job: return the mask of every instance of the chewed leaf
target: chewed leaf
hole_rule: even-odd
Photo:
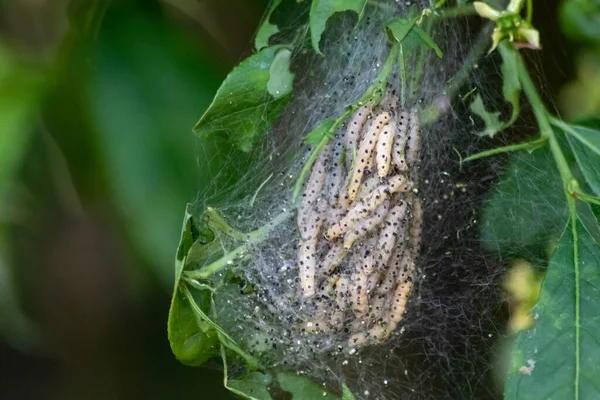
[[[536,321],[536,327],[518,334],[505,390],[505,399],[585,399],[600,398],[600,388],[597,384],[597,378],[600,374],[600,365],[597,361],[600,356],[600,334],[597,327],[600,323],[600,315],[597,311],[600,307],[600,276],[597,269],[600,262],[600,248],[576,218],[574,222],[576,226],[574,233],[570,223],[560,240],[550,262],[542,288],[539,302],[532,311]]]
[[[257,51],[269,45],[269,39],[280,31],[277,25],[270,23],[270,19],[271,15],[276,8],[281,4],[282,0],[274,0],[271,5],[265,17],[263,22],[258,31],[256,35],[255,42],[255,47]]]
[[[512,110],[510,119],[504,122],[500,120],[500,112],[496,111],[492,112],[487,111],[480,95],[477,95],[474,101],[470,106],[471,111],[481,118],[485,124],[484,130],[478,133],[481,136],[488,136],[492,137],[497,133],[510,126],[515,122],[519,115],[520,103],[521,85],[518,76],[517,68],[519,55],[516,49],[510,43],[502,42],[499,47],[499,50],[503,61],[501,69],[503,77],[503,96],[506,101],[511,104]]]
[[[325,30],[327,21],[334,13],[346,11],[353,11],[358,14],[359,21],[361,19],[367,0],[347,0],[343,1],[335,0],[313,0],[311,6],[309,22],[311,34],[312,45],[316,53],[323,55],[319,47],[320,40],[322,35]]]
[[[386,23],[386,30],[390,41],[393,42],[399,43],[403,41],[415,25],[418,17],[412,18],[395,18],[391,20]]]
[[[289,69],[292,52],[288,49],[282,47],[276,54],[275,58],[272,63],[270,69],[270,78],[267,84],[267,88],[269,92],[276,100],[286,96],[292,92],[294,78],[295,76]]]
[[[312,131],[306,136],[305,141],[306,143],[311,145],[316,146],[322,141],[324,137],[331,134],[331,129],[334,125],[336,121],[332,118],[326,119]]]
[[[229,141],[240,150],[248,152],[276,118],[278,118],[288,103],[293,76],[289,71],[289,56],[286,52],[278,56],[281,50],[289,51],[283,46],[270,46],[251,56],[245,60],[230,73],[220,87],[211,105],[195,126],[194,131],[202,138],[206,138],[216,134],[225,134]],[[280,92],[277,98],[270,93],[270,86]],[[276,59],[277,63],[273,66]]]
[[[228,380],[227,385],[229,390],[231,390],[238,395],[248,399],[267,400],[273,399],[270,394],[268,388],[272,380],[271,375],[255,371],[244,376],[234,380]]]
[[[339,397],[325,387],[317,384],[305,376],[299,375],[295,373],[282,372],[282,373],[277,374],[277,379],[281,389],[292,394],[292,400],[311,400],[324,398],[334,400],[339,399]]]
[[[510,120],[505,123],[505,127],[512,125],[516,120],[519,114],[519,110],[521,87],[518,75],[518,59],[519,55],[517,51],[513,46],[503,42],[498,48],[502,57],[503,62],[501,68],[503,79],[503,98],[510,103],[512,107],[512,112]]]
[[[175,284],[177,288],[181,276],[187,255],[195,241],[195,228],[193,224],[192,214],[190,209],[192,205],[188,204],[186,207],[180,241],[178,246],[176,255],[175,278]]]
[[[480,94],[477,94],[474,101],[470,104],[470,110],[476,115],[482,119],[485,125],[485,127],[483,131],[478,132],[478,135],[483,136],[488,136],[492,137],[501,130],[503,129],[504,123],[500,119],[500,112],[496,111],[492,112],[487,111],[484,104]]]

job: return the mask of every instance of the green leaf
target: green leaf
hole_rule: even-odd
[[[439,58],[443,58],[443,53],[441,50],[433,40],[430,35],[419,26],[415,25],[413,29],[419,36],[422,40],[429,48],[434,50],[436,54]]]
[[[342,384],[342,400],[355,400],[355,397],[346,384]]]
[[[386,23],[386,30],[390,41],[397,43],[401,43],[405,41],[413,41],[418,37],[420,42],[425,44],[429,48],[434,50],[439,58],[443,58],[443,53],[437,44],[433,40],[429,34],[418,25],[416,23],[420,17],[418,16],[411,18],[395,18],[387,22]],[[409,48],[413,46],[408,46]]]
[[[483,121],[485,125],[484,131],[478,132],[478,135],[483,136],[488,136],[492,137],[504,127],[504,123],[500,119],[500,112],[497,111],[493,112],[488,112],[485,107],[482,99],[480,94],[477,94],[474,101],[470,105],[470,110],[476,115],[480,117]]]
[[[175,265],[175,286],[168,318],[168,337],[173,353],[179,361],[187,365],[195,366],[200,365],[217,352],[218,336],[216,332],[210,325],[198,318],[186,295],[181,289],[181,278],[190,250],[194,248],[198,234],[198,229],[194,227],[190,206],[188,205],[185,212],[180,242],[177,251]],[[199,292],[200,303],[206,305],[207,310],[210,304],[210,292]]]
[[[268,400],[272,399],[270,394],[268,388],[273,378],[268,374],[264,374],[258,371],[254,371],[240,378],[233,380],[227,380],[227,388],[237,394],[247,399]]]
[[[320,40],[322,35],[325,30],[327,21],[334,13],[346,11],[353,11],[358,14],[359,21],[361,19],[367,0],[312,0],[311,8],[310,12],[309,23],[311,34],[312,45],[316,53],[323,55],[319,47]]]
[[[600,227],[591,207],[590,204],[582,201],[578,201],[577,204],[577,214],[582,226],[586,230],[590,237],[594,240],[597,245],[600,245]]]
[[[577,161],[577,163],[587,183],[596,196],[600,197],[600,156],[593,152],[586,146],[569,135],[566,136]]]
[[[512,44],[502,41],[498,47],[503,60],[501,69],[503,77],[503,98],[512,105],[512,110],[510,120],[503,122],[500,119],[500,112],[488,112],[479,93],[470,106],[471,111],[482,119],[485,125],[484,130],[478,133],[478,135],[492,137],[497,133],[512,125],[518,117],[520,109],[520,101],[521,87],[518,75],[518,61],[519,54]]]
[[[498,48],[503,61],[502,63],[501,70],[503,78],[503,98],[511,104],[512,108],[511,118],[505,124],[503,129],[513,124],[518,117],[520,109],[520,101],[521,87],[518,75],[518,58],[520,57],[518,52],[512,45],[502,42]]]
[[[258,51],[265,47],[269,46],[269,41],[270,37],[278,33],[279,31],[278,26],[269,22],[271,15],[277,7],[281,4],[282,0],[273,0],[261,26],[260,27],[256,35],[255,42],[255,49]]]
[[[339,396],[338,396],[323,386],[315,383],[307,377],[299,375],[295,373],[282,372],[277,374],[277,379],[281,389],[292,394],[292,400],[310,400],[326,398],[327,399],[339,399]]]
[[[217,134],[224,134],[229,142],[242,151],[248,152],[276,118],[278,118],[287,105],[291,88],[289,66],[289,49],[282,46],[270,46],[251,56],[245,60],[232,71],[223,82],[209,108],[200,119],[194,128],[195,133],[205,139]],[[270,87],[275,89],[274,93],[281,91],[276,99],[270,92]],[[283,55],[277,56],[280,51],[284,51]],[[277,64],[272,65],[277,58]]]
[[[594,145],[600,144],[600,137],[599,122],[595,120],[586,121],[579,125],[573,125],[557,120],[552,120],[552,123],[564,132],[576,160],[579,168],[591,190],[600,198],[600,155],[597,150]],[[578,135],[582,135],[583,140],[578,139]]]
[[[292,92],[294,77],[295,76],[289,69],[292,52],[286,48],[282,48],[277,52],[270,69],[270,78],[267,84],[268,91],[276,100],[286,96]]]
[[[217,353],[219,340],[217,332],[208,324],[200,319],[190,304],[189,300],[179,286],[174,292],[169,313],[168,324],[168,337],[172,351],[176,358],[182,363],[191,366],[198,366],[202,364],[207,360]],[[205,291],[200,293],[202,303],[209,307],[209,291]]]
[[[500,181],[491,191],[483,209],[480,227],[482,245],[487,251],[496,252],[506,256],[526,257],[544,262],[547,260],[547,248],[558,239],[568,217],[562,181],[549,148],[541,148],[531,153],[523,151],[514,154],[501,177]]]
[[[600,130],[584,126],[567,124],[563,122],[558,121],[554,121],[556,125],[563,129],[566,133],[573,137],[583,144],[591,151],[600,156]]]
[[[391,42],[401,43],[406,37],[415,25],[418,17],[412,18],[395,18],[387,22],[386,23],[386,29],[388,37]]]
[[[513,352],[513,356],[505,389],[505,399],[587,399],[600,398],[600,387],[597,380],[600,375],[600,348],[598,344],[600,340],[600,275],[597,270],[600,263],[600,249],[588,232],[583,229],[579,221],[575,217],[575,230],[571,223],[560,240],[550,262],[542,287],[539,301],[532,311],[536,321],[536,327],[518,334]]]
[[[325,136],[329,136],[331,138],[333,137],[331,130],[334,125],[335,125],[336,119],[332,118],[328,118],[323,121],[314,129],[306,135],[305,142],[310,145],[315,146],[319,145]]]

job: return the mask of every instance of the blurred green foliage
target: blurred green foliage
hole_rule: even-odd
[[[236,181],[244,165],[228,170],[223,166],[240,153],[218,139],[199,142],[191,129],[207,107],[228,71],[250,50],[249,43],[268,1],[233,0],[201,3],[192,0],[138,1],[74,0],[43,1],[0,1],[0,329],[1,385],[7,397],[85,398],[102,393],[103,397],[177,398],[200,392],[223,399],[228,396],[216,371],[187,369],[174,360],[165,337],[168,302],[174,278],[172,269],[182,211],[188,201],[213,197],[217,187]],[[239,15],[230,15],[230,6],[239,10]],[[233,20],[236,28],[225,24]]]

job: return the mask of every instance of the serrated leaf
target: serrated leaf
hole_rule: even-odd
[[[293,84],[295,75],[290,72],[290,62],[292,53],[289,49],[283,48],[276,53],[276,55],[270,67],[270,77],[267,86],[268,91],[276,100],[286,96],[292,92]]]
[[[268,46],[270,37],[271,37],[279,32],[278,26],[269,22],[271,15],[277,7],[281,4],[282,0],[273,0],[273,1],[265,17],[263,22],[258,31],[256,35],[255,42],[255,47],[257,51],[261,50],[263,48]]]
[[[316,53],[323,55],[319,47],[320,40],[322,35],[325,30],[328,19],[334,14],[338,12],[349,11],[354,11],[358,16],[359,20],[361,19],[367,0],[312,0],[309,21],[311,35],[312,45]]]
[[[307,377],[299,375],[295,373],[282,372],[277,374],[277,379],[281,389],[292,394],[292,400],[311,400],[324,398],[327,399],[339,399],[339,397],[325,387],[317,384]]]
[[[313,146],[317,146],[321,142],[324,137],[331,134],[331,128],[335,125],[336,120],[332,118],[328,118],[323,121],[314,129],[309,133],[307,135],[305,139],[306,143]]]
[[[238,395],[251,400],[271,400],[272,398],[268,390],[268,388],[272,380],[271,375],[262,373],[257,371],[254,371],[240,378],[233,380],[228,380],[227,383],[228,388]]]
[[[520,101],[521,87],[518,75],[518,60],[519,54],[512,44],[502,41],[498,48],[503,60],[501,68],[503,79],[503,96],[506,101],[511,104],[512,108],[511,116],[508,120],[504,122],[500,120],[500,111],[491,112],[487,111],[480,95],[478,94],[473,102],[470,106],[471,111],[482,119],[485,125],[484,131],[478,132],[478,135],[492,137],[497,133],[510,126],[515,122],[518,117],[520,109]]]
[[[557,240],[568,218],[568,212],[561,178],[549,149],[541,148],[531,153],[523,151],[514,154],[502,175],[499,183],[491,190],[483,208],[480,228],[482,245],[487,251],[496,252],[506,256],[523,257],[543,261],[547,260],[546,252],[549,245]]]
[[[488,136],[492,137],[503,128],[504,124],[500,119],[500,112],[497,111],[493,112],[488,112],[486,109],[480,94],[477,94],[474,101],[470,105],[470,110],[476,115],[482,119],[485,125],[485,127],[483,131],[478,132],[478,135],[483,136]]]
[[[532,313],[535,317],[536,324],[532,329],[519,333],[517,337],[505,390],[505,399],[587,399],[600,398],[600,388],[597,383],[600,372],[600,348],[598,344],[600,340],[600,275],[597,270],[600,263],[600,249],[579,221],[575,218],[575,234],[570,224],[564,232],[552,257],[543,283],[540,298]]]
[[[274,87],[281,87],[281,82],[289,83],[289,69],[285,72],[283,67],[286,59],[285,54],[279,58],[278,64],[273,77],[271,69],[278,52],[286,47],[283,46],[270,46],[251,56],[238,65],[226,78],[219,89],[212,103],[193,129],[202,138],[208,138],[217,134],[224,134],[229,142],[242,151],[248,152],[265,132],[273,121],[281,115],[289,100],[289,92],[276,98],[269,92],[269,83],[272,78]]]

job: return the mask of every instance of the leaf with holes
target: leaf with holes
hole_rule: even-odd
[[[474,101],[470,104],[470,110],[476,115],[483,120],[485,126],[483,131],[478,132],[478,135],[483,136],[488,136],[492,137],[498,132],[503,129],[504,123],[500,119],[500,112],[496,111],[492,112],[488,112],[486,109],[480,94],[477,94]]]
[[[600,348],[598,344],[600,340],[600,275],[597,270],[600,263],[600,248],[581,223],[574,212],[575,230],[571,222],[565,230],[550,261],[541,291],[540,298],[532,313],[535,317],[536,324],[532,329],[520,332],[517,336],[505,390],[505,399],[587,399],[600,398],[600,387],[597,380],[600,375]]]
[[[322,35],[325,30],[328,19],[334,14],[338,12],[349,11],[354,11],[358,16],[359,22],[361,18],[368,0],[313,0],[311,6],[309,19],[309,23],[311,35],[312,45],[315,51],[319,54],[324,55],[320,50],[319,45]]]
[[[272,122],[278,118],[289,102],[294,74],[289,71],[290,49],[284,46],[271,46],[263,49],[245,60],[232,71],[223,82],[210,106],[195,126],[194,131],[202,138],[207,138],[217,134],[224,134],[229,142],[241,150],[247,152],[251,150],[258,140],[266,131]]]

